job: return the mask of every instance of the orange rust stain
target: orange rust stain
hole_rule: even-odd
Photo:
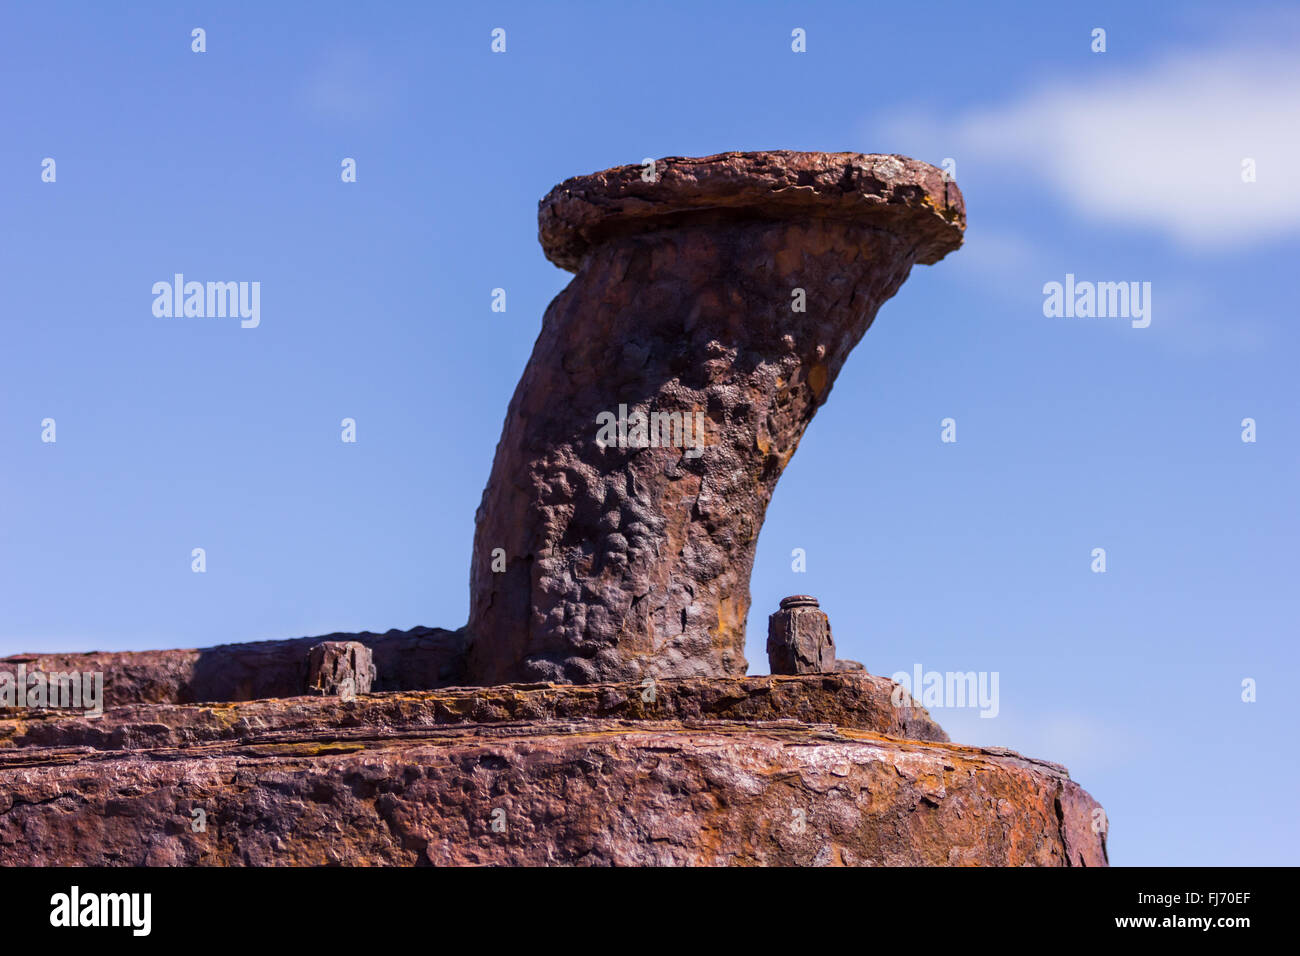
[[[825,394],[828,383],[828,373],[827,368],[823,363],[818,363],[812,368],[808,374],[808,382],[816,397],[820,400]]]

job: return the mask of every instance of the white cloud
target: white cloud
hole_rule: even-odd
[[[1203,247],[1250,243],[1300,234],[1300,190],[1296,184],[1296,165],[1300,160],[1300,57],[1291,52],[1243,48],[1212,53],[1178,55],[1141,70],[1036,90],[1014,101],[952,118],[931,143],[957,159],[959,183],[963,166],[995,164],[1013,174],[1040,177],[1086,220],[1155,229],[1184,244]],[[1255,160],[1258,181],[1244,184],[1241,173],[1243,158]],[[915,119],[898,123],[895,130],[914,137],[921,132]]]

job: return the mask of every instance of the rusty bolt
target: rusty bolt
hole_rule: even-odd
[[[784,598],[780,603],[780,609],[769,617],[767,650],[771,674],[802,674],[831,672],[836,670],[835,651],[828,617],[820,608],[816,598],[806,595],[795,595]]]
[[[376,670],[371,649],[357,641],[338,642],[330,641],[315,645],[309,650],[306,694],[316,696],[338,696],[347,700],[359,694],[368,694],[376,677]]]

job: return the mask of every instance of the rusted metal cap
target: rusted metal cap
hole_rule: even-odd
[[[961,246],[966,220],[964,202],[959,189],[935,166],[900,155],[781,151],[729,152],[701,158],[668,157],[655,161],[652,176],[648,164],[626,165],[564,181],[539,202],[539,239],[548,258],[562,268],[576,272],[588,251],[606,240],[683,224],[759,220],[833,219],[881,228],[913,242],[918,263],[933,264]]]

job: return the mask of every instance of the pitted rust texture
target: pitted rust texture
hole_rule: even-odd
[[[566,270],[578,272],[584,254],[613,236],[645,232],[684,222],[715,222],[744,217],[798,220],[829,218],[865,225],[875,225],[915,238],[917,263],[932,264],[960,246],[966,221],[964,200],[957,186],[936,167],[901,155],[781,151],[730,152],[702,158],[670,157],[656,161],[652,180],[643,165],[630,165],[569,179],[555,187],[539,204],[539,239],[549,259]]]
[[[624,167],[561,183],[540,205],[540,237],[549,258],[577,275],[546,311],[540,336],[513,397],[477,518],[471,584],[469,677],[481,684],[534,680],[583,682],[742,674],[749,582],[760,527],[776,483],[849,353],[916,262],[933,262],[960,245],[965,220],[960,194],[934,167],[898,156],[772,152],[658,161],[655,182],[643,182],[641,166]],[[623,405],[632,411],[704,415],[703,453],[694,458],[684,447],[600,447],[596,417]],[[495,548],[505,552],[505,571],[492,570]],[[806,312],[792,310],[797,288],[806,296]]]
[[[111,752],[49,749],[0,750],[0,865],[717,865],[886,865],[1105,866],[1107,838],[1091,828],[1100,808],[1060,767],[1002,750],[903,740],[797,721],[749,722],[594,720],[426,728],[403,734],[378,725],[350,739],[310,729],[280,741],[229,741],[199,747]],[[204,810],[207,827],[195,833],[189,825],[195,808]]]

